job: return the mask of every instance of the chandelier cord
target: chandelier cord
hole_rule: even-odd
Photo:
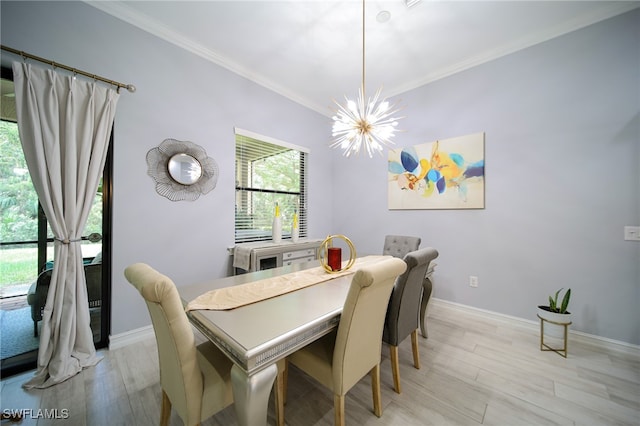
[[[363,0],[362,3],[362,89],[363,99],[366,99],[365,92],[365,36],[365,0]]]
[[[338,108],[333,118],[332,136],[334,141],[329,145],[333,148],[343,148],[345,156],[349,157],[353,153],[359,153],[362,148],[366,149],[367,154],[372,157],[373,153],[381,153],[383,147],[389,147],[394,144],[391,139],[396,131],[397,121],[400,117],[394,116],[400,109],[395,103],[391,104],[384,98],[380,98],[382,88],[380,87],[371,99],[366,99],[366,0],[362,0],[362,84],[356,100],[354,101],[345,96],[346,103],[343,105],[334,100]]]

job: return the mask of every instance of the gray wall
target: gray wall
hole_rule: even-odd
[[[81,3],[0,2],[3,44],[138,86],[136,94],[123,93],[119,102],[115,130],[114,231],[112,335],[150,324],[145,308],[121,274],[132,261],[149,262],[181,284],[227,273],[226,247],[233,243],[233,126],[237,126],[310,148],[310,234],[318,238],[334,232],[348,235],[361,253],[380,253],[385,233],[415,234],[440,251],[434,297],[522,318],[535,320],[535,307],[560,286],[573,288],[574,330],[640,345],[639,291],[640,281],[640,244],[622,241],[623,225],[640,225],[639,119],[640,15],[635,11],[458,74],[401,95],[407,117],[396,143],[400,147],[478,132],[486,132],[486,209],[467,211],[388,211],[386,200],[386,157],[346,159],[326,147],[331,133],[328,119],[208,62]],[[146,172],[145,153],[168,137],[200,143],[221,167],[217,189],[196,201],[173,203],[157,195]],[[475,290],[468,286],[468,275],[478,275],[480,285]]]
[[[640,14],[637,10],[485,64],[401,95],[407,118],[400,125],[408,131],[399,135],[396,146],[403,147],[485,131],[486,208],[481,210],[387,210],[387,158],[353,160],[336,157],[334,232],[347,233],[362,251],[381,251],[384,233],[422,236],[422,246],[434,246],[440,251],[434,286],[434,297],[535,321],[537,304],[545,304],[548,295],[563,287],[573,289],[570,310],[574,315],[572,329],[625,342],[640,344],[640,243],[623,241],[623,226],[640,224],[640,133],[639,116],[640,94]],[[479,288],[469,287],[469,275],[479,276]]]

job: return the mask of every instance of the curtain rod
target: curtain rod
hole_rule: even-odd
[[[2,45],[0,45],[0,49],[22,56],[23,58],[27,58],[48,64],[55,68],[61,68],[74,73],[74,74],[78,74],[97,80],[104,82],[117,87],[117,91],[119,92],[120,88],[125,88],[132,93],[136,91],[136,87],[132,84],[126,84],[115,81],[71,67],[21,51]]]

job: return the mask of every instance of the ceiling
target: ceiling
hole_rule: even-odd
[[[342,103],[345,95],[355,99],[362,80],[362,4],[359,0],[341,1],[334,0],[290,1],[130,1],[86,2],[93,6],[256,82],[324,115],[331,115],[334,99]],[[640,2],[592,1],[445,1],[423,0],[411,7],[405,6],[405,0],[381,1],[367,0],[366,5],[366,91],[368,97],[384,84],[383,96],[393,96],[488,61],[639,7]],[[382,11],[388,11],[391,18],[386,22],[379,22],[377,16]]]

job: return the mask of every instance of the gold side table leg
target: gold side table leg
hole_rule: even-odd
[[[538,315],[538,318],[540,318],[540,351],[552,351],[557,353],[567,359],[568,351],[568,328],[571,322],[567,323],[558,323],[544,319]],[[547,322],[554,324],[559,325],[564,327],[563,334],[563,348],[553,348],[548,345],[544,342],[544,323]]]

